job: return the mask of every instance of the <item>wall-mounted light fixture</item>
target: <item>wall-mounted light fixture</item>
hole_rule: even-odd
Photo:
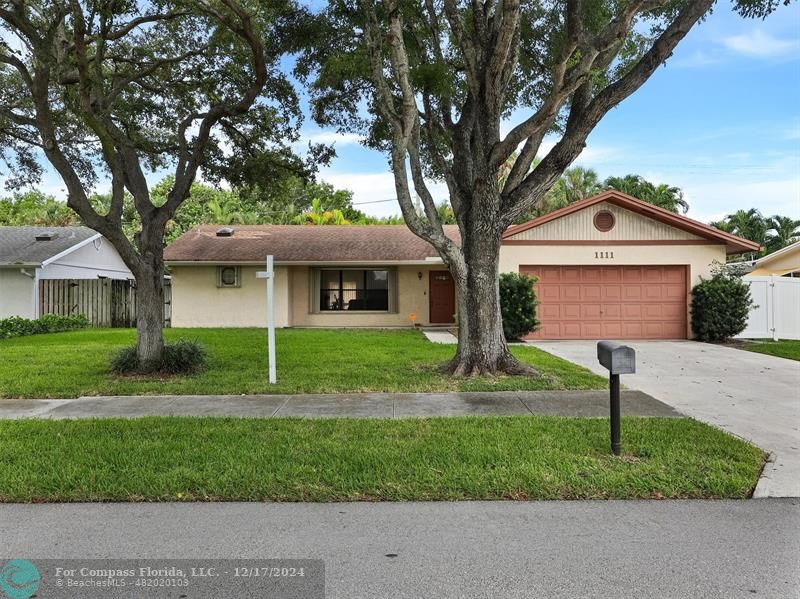
[[[423,273],[420,271],[418,271],[418,279],[421,281],[423,277]]]

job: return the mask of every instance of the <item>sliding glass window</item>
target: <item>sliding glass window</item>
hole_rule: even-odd
[[[319,311],[389,311],[389,270],[359,270],[353,269],[331,270],[326,269],[320,271],[320,280]]]

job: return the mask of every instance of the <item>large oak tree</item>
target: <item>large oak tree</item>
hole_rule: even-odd
[[[187,197],[201,167],[204,178],[237,181],[252,171],[265,172],[265,163],[276,157],[293,158],[285,141],[296,139],[299,109],[294,92],[281,67],[281,57],[297,48],[292,44],[306,16],[292,0],[0,0],[0,159],[6,164],[11,186],[34,185],[48,163],[62,179],[68,194],[68,204],[84,222],[110,240],[135,276],[137,287],[137,354],[142,369],[157,363],[163,352],[163,251],[165,228]],[[161,202],[152,202],[147,174],[155,171],[170,172],[174,182]],[[132,241],[125,237],[126,197],[131,197],[142,226]],[[105,210],[98,210],[89,199],[96,184],[110,178],[111,192]]]
[[[502,332],[498,286],[498,258],[502,233],[521,216],[532,211],[584,148],[588,135],[609,111],[636,91],[668,59],[679,42],[710,10],[715,0],[331,0],[324,15],[329,27],[304,67],[313,76],[314,115],[319,123],[365,134],[368,144],[387,153],[394,176],[396,192],[406,223],[415,234],[434,245],[457,282],[459,338],[458,352],[448,368],[455,374],[527,371],[509,352]],[[460,231],[460,244],[446,236],[426,179],[444,180]],[[781,2],[774,0],[739,0],[734,7],[746,16],[764,17]],[[546,135],[558,135],[558,142],[540,161],[534,162]],[[416,214],[413,195],[420,197],[425,215]],[[518,151],[512,167],[503,169]]]

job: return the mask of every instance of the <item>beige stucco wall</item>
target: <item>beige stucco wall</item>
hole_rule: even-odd
[[[19,316],[25,318],[33,318],[33,279],[23,275],[18,268],[0,268],[0,318],[5,318],[13,316]],[[28,269],[29,272],[33,273],[33,269]]]
[[[631,240],[698,240],[700,237],[662,222],[638,214],[609,202],[602,202],[512,236],[509,239],[522,240]],[[615,226],[608,232],[598,231],[593,224],[594,214],[606,209],[615,215]]]
[[[311,276],[311,268],[307,266],[276,266],[276,326],[325,327],[406,327],[414,325],[409,315],[416,314],[416,324],[429,325],[429,271],[444,270],[444,265],[397,266],[397,292],[395,313],[357,312],[313,313],[309,308]],[[216,266],[193,266],[179,265],[171,267],[173,295],[172,322],[174,327],[262,327],[266,326],[265,303],[265,281],[257,278],[255,273],[264,267],[242,266],[242,286],[238,288],[216,288]],[[353,264],[342,268],[359,268]],[[377,268],[373,265],[364,268]]]
[[[315,327],[403,327],[412,326],[414,322],[410,317],[412,313],[416,314],[416,324],[429,325],[429,271],[434,270],[445,270],[444,265],[397,266],[397,307],[395,313],[357,312],[343,311],[339,312],[313,313],[309,308],[311,276],[311,267],[301,266],[291,267],[291,294],[292,299],[290,315],[292,326]],[[348,264],[347,268],[357,268]],[[418,273],[422,273],[421,280]]]
[[[170,270],[172,277],[172,327],[266,327],[266,280],[256,278],[256,273],[265,268],[261,266],[241,266],[241,288],[218,288],[216,266],[201,266],[172,266]],[[275,315],[277,327],[289,326],[289,277],[288,268],[278,266],[275,270]]]

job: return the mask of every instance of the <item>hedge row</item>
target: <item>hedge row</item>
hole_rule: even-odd
[[[90,323],[88,319],[83,315],[63,316],[52,314],[46,314],[35,320],[27,319],[19,317],[12,317],[4,319],[0,319],[0,339],[46,333],[58,332],[79,329],[88,327]]]

